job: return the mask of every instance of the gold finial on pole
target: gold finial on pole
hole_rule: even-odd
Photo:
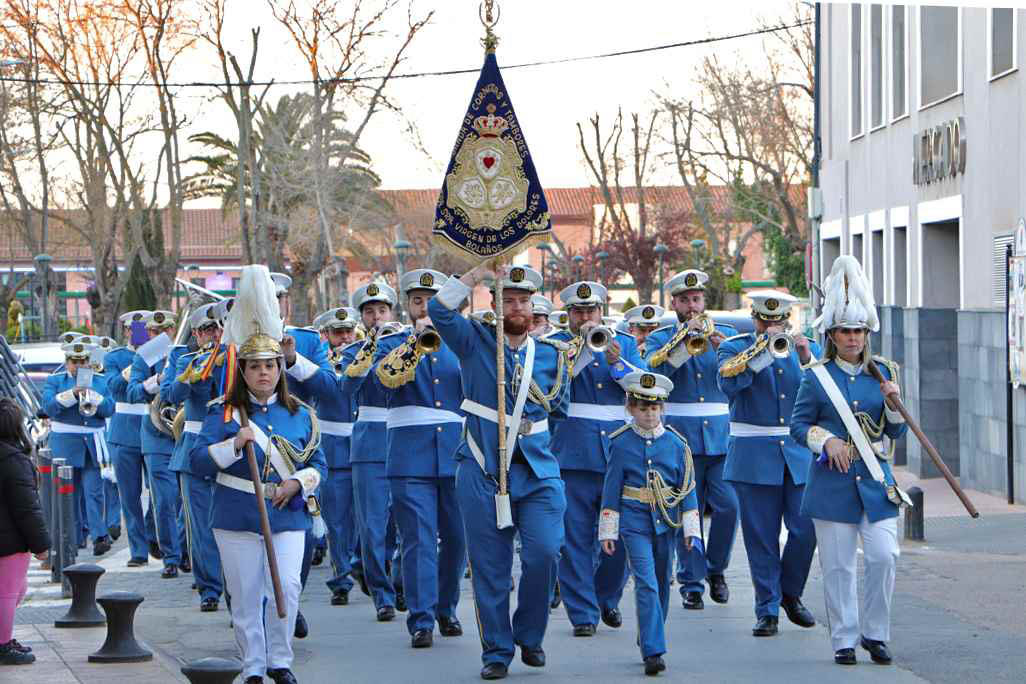
[[[485,28],[485,36],[481,41],[487,53],[494,53],[499,41],[498,37],[493,31],[501,16],[501,8],[494,8],[494,0],[485,0],[479,7],[479,17],[482,24]]]

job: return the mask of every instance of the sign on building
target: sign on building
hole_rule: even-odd
[[[1015,235],[1012,255],[1009,266],[1008,301],[1009,311],[1008,328],[1010,376],[1013,384],[1016,388],[1026,383],[1026,220],[1020,219]]]

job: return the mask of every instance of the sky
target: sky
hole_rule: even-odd
[[[626,113],[651,111],[655,91],[682,96],[695,91],[691,81],[702,59],[713,54],[726,61],[756,59],[761,52],[761,37],[749,37],[708,45],[670,49],[646,54],[502,71],[503,77],[535,161],[543,188],[583,186],[590,183],[578,146],[576,124],[598,113],[603,120],[611,122],[619,106]],[[755,30],[761,17],[771,20],[793,16],[793,3],[780,0],[723,0],[719,2],[640,0],[629,2],[602,0],[496,0],[502,11],[496,31],[501,40],[496,54],[500,65],[599,54]],[[385,189],[440,187],[456,135],[477,79],[476,73],[394,81],[387,91],[418,129],[424,149],[418,149],[406,131],[404,122],[388,112],[374,117],[361,144],[369,152]],[[412,1],[414,16],[436,9],[431,23],[415,38],[401,72],[417,72],[480,67],[484,60],[477,0]],[[264,2],[241,1],[235,0],[226,38],[229,47],[248,62],[250,28],[261,26],[261,47],[256,79],[297,79],[309,76],[284,32],[275,23]],[[221,102],[207,102],[193,89],[194,117],[203,128],[234,134],[234,123]],[[209,57],[196,55],[176,80],[218,76]],[[405,28],[405,1],[392,16],[391,29]],[[294,89],[279,85],[268,94],[271,100]],[[659,182],[674,182],[667,170],[654,178]],[[380,43],[381,50],[396,43],[394,38]]]

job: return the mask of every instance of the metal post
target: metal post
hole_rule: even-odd
[[[1006,458],[1007,500],[1010,505],[1015,504],[1014,473],[1014,438],[1013,434],[1014,422],[1014,391],[1011,373],[1011,356],[1012,352],[1008,332],[1011,328],[1011,311],[1010,304],[1011,282],[1010,272],[1013,249],[1011,243],[1006,246],[1006,321],[1005,332],[1006,354]]]
[[[35,458],[38,471],[40,475],[40,487],[39,489],[41,506],[45,522],[48,530],[53,530],[54,522],[52,511],[53,466],[51,461],[52,451],[48,448],[41,448],[36,451]]]
[[[814,41],[814,59],[813,88],[814,110],[813,153],[811,168],[811,182],[809,207],[810,223],[810,239],[812,247],[811,269],[812,273],[812,284],[817,286],[820,281],[821,257],[819,239],[822,214],[822,199],[820,183],[821,147],[821,117],[820,110],[821,88],[820,79],[821,29],[821,2],[815,2]],[[821,305],[816,287],[811,287],[809,295],[814,315]]]
[[[907,492],[912,502],[912,506],[905,508],[904,514],[905,522],[905,528],[904,535],[906,540],[925,541],[924,500],[924,496],[923,492],[920,488],[913,486]]]
[[[51,467],[50,492],[51,519],[53,523],[50,529],[51,539],[51,548],[50,552],[51,564],[51,582],[56,583],[61,582],[62,570],[64,566],[63,561],[63,535],[60,504],[60,496],[58,491],[60,484],[59,471],[66,461],[62,458],[53,458]]]
[[[59,469],[59,484],[58,491],[61,516],[62,570],[61,574],[62,590],[62,597],[69,598],[72,594],[70,581],[63,573],[63,569],[75,563],[78,549],[77,537],[78,527],[75,501],[74,470],[72,466],[63,465]]]

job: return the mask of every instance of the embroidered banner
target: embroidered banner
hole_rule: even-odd
[[[463,119],[436,208],[433,238],[440,245],[459,256],[477,262],[513,254],[545,240],[551,232],[551,221],[547,203],[523,134],[501,77],[495,54],[489,50],[466,115]]]

